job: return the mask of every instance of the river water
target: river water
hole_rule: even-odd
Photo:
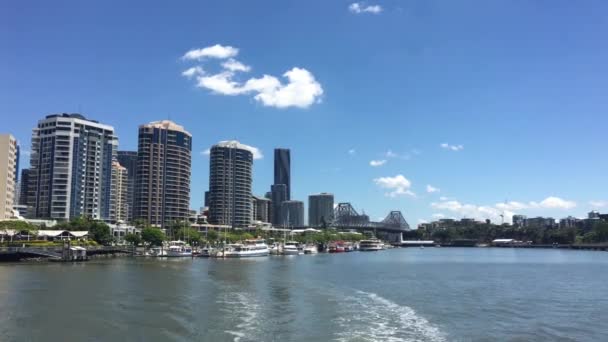
[[[589,251],[480,248],[411,248],[364,253],[326,254],[284,257],[276,256],[243,260],[117,258],[70,264],[0,264],[0,341],[391,341],[608,341],[608,253]]]

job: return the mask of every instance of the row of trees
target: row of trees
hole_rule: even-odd
[[[485,222],[484,224],[473,224],[468,226],[427,229],[420,229],[411,231],[404,233],[404,239],[415,239],[432,240],[443,243],[449,243],[455,240],[464,239],[475,240],[480,243],[488,243],[495,239],[503,238],[524,241],[531,241],[536,244],[550,244],[555,243],[564,244],[587,243],[599,243],[608,242],[608,222],[599,222],[590,230],[585,230],[581,228],[570,227],[558,228],[534,227],[519,227],[503,225],[497,225]]]

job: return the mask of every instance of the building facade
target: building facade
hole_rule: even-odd
[[[0,137],[0,220],[9,219],[13,217],[13,207],[15,200],[17,190],[16,187],[18,164],[18,147],[17,140],[11,134],[1,134]]]
[[[128,201],[129,182],[128,179],[128,170],[117,161],[112,162],[112,194],[111,207],[110,220],[114,222],[126,222],[128,217],[128,213],[130,205]]]
[[[28,196],[29,174],[29,169],[22,169],[21,171],[21,175],[19,184],[20,188],[20,192],[18,204],[23,206],[23,205],[27,206]]]
[[[282,215],[282,211],[281,206],[283,202],[288,200],[287,197],[287,186],[284,184],[275,184],[271,186],[271,203],[272,221],[271,219],[272,224],[276,226],[280,226],[284,224],[284,219]]]
[[[309,196],[308,215],[308,225],[311,227],[326,227],[330,225],[333,220],[334,212],[334,198],[333,194],[327,193],[321,193]]]
[[[130,222],[133,220],[133,210],[135,203],[135,177],[137,169],[137,151],[117,151],[117,160],[121,166],[125,168],[127,172],[127,197],[126,204],[128,204],[127,215],[125,221]]]
[[[228,225],[235,227],[247,227],[251,225],[253,216],[252,193],[252,177],[253,157],[252,148],[237,141],[223,141],[210,148],[210,170],[208,203],[209,207],[209,223],[213,224]]]
[[[106,220],[110,215],[112,161],[115,157],[118,140],[114,133],[113,127],[86,118],[79,114],[64,114],[53,114],[40,121],[32,134],[28,194],[28,206],[31,211],[30,216],[34,218],[67,219],[83,216]]]
[[[291,228],[296,227],[304,227],[304,203],[301,201],[289,201],[285,201],[281,203],[281,215],[284,220],[284,226]]]
[[[253,207],[254,211],[253,216],[254,220],[266,223],[270,222],[270,216],[269,218],[270,209],[269,209],[271,202],[269,199],[255,196],[251,196],[253,197]]]
[[[290,149],[278,148],[274,150],[274,185],[282,184],[286,184],[286,188],[287,200],[291,200],[291,188],[290,157]]]
[[[138,158],[135,177],[135,189],[133,215],[133,219],[140,219],[152,225],[163,227],[172,222],[189,220],[192,135],[181,126],[169,120],[150,122],[149,124],[140,125],[138,137]]]

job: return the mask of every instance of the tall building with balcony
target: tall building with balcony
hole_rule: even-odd
[[[185,221],[189,219],[192,135],[181,126],[169,120],[163,120],[140,125],[138,137],[138,157],[135,177],[133,219],[141,219],[151,225],[163,227],[170,223],[178,221]]]
[[[128,202],[128,188],[129,184],[128,179],[128,170],[117,161],[112,162],[112,186],[111,195],[112,193],[111,207],[110,220],[114,222],[122,221],[126,223],[130,205]]]
[[[215,224],[230,225],[234,227],[246,227],[251,225],[253,216],[252,191],[252,179],[253,157],[252,148],[237,141],[222,141],[210,148],[210,171],[208,200],[209,204],[209,222]]]
[[[0,220],[9,219],[13,217],[13,207],[17,190],[16,185],[18,165],[18,147],[17,140],[11,134],[0,134]]]
[[[291,200],[282,202],[281,207],[281,215],[284,220],[284,226],[291,228],[304,226],[304,202],[300,201]]]
[[[125,221],[131,222],[133,219],[133,210],[135,203],[135,177],[137,170],[137,151],[120,151],[120,149],[117,153],[117,160],[121,166],[125,168],[127,172],[127,197],[126,204],[128,204],[127,215]]]
[[[308,225],[312,227],[327,227],[333,221],[334,211],[334,198],[333,194],[327,193],[321,193],[309,196],[308,215]]]
[[[21,172],[20,183],[19,181],[20,189],[20,194],[18,204],[27,206],[28,193],[29,179],[29,169],[22,169]]]
[[[32,136],[28,192],[28,205],[30,216],[35,218],[68,219],[83,216],[105,220],[110,218],[112,160],[115,158],[118,141],[113,127],[86,118],[79,114],[64,114],[47,115],[45,119],[39,121],[37,127],[33,129]]]
[[[254,220],[266,223],[270,222],[270,217],[268,216],[270,212],[269,205],[270,207],[271,200],[263,197],[252,196],[253,198],[253,206],[254,212],[253,216]]]

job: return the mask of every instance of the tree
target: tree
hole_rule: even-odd
[[[219,235],[217,231],[213,230],[209,230],[207,233],[207,240],[210,241],[216,241],[218,239]]]
[[[165,235],[160,229],[151,227],[147,227],[147,228],[142,229],[141,236],[142,241],[149,244],[151,246],[161,246],[163,241],[165,240]]]
[[[129,243],[135,246],[138,246],[141,242],[142,241],[141,237],[137,234],[131,233],[127,233],[129,234],[126,234],[124,239]]]
[[[108,225],[102,222],[92,222],[88,228],[90,238],[98,243],[103,245],[107,245],[114,241],[111,231]]]
[[[177,239],[181,240],[186,241],[190,244],[198,243],[201,239],[201,235],[198,230],[196,230],[192,228],[188,228],[184,227],[185,228],[181,228],[176,231],[176,235]]]

